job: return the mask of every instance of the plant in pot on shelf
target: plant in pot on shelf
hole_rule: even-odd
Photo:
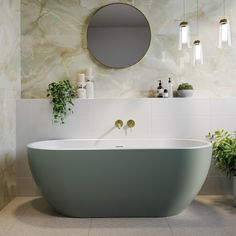
[[[234,133],[230,133],[226,131],[222,130],[218,130],[213,134],[209,133],[206,137],[212,142],[213,146],[213,158],[215,159],[216,165],[218,169],[225,173],[229,178],[233,178],[233,203],[236,208],[236,130]]]
[[[69,80],[63,80],[65,81],[54,82],[48,85],[47,93],[47,97],[51,97],[52,98],[53,110],[53,114],[54,120],[53,118],[54,123],[58,123],[63,124],[65,123],[65,119],[67,115],[67,111],[68,112],[74,113],[71,107],[75,104],[71,101],[76,97],[76,92],[74,86],[70,84]]]
[[[181,97],[192,97],[193,95],[193,86],[191,84],[187,83],[183,83],[179,85],[177,91],[178,96]]]

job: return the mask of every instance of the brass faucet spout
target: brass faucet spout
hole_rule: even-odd
[[[134,120],[130,120],[127,122],[127,126],[132,129],[135,125],[135,121]]]
[[[115,122],[115,126],[119,129],[121,129],[123,126],[123,121],[122,120],[118,120]]]

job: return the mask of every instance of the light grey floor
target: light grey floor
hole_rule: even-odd
[[[0,236],[71,236],[159,236],[222,236],[236,236],[236,208],[232,208],[232,201],[230,196],[198,196],[188,208],[183,212],[176,216],[164,218],[118,218],[90,219],[68,218],[57,215],[43,199],[39,197],[18,197],[14,200],[0,212]]]

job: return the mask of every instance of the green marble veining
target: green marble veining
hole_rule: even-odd
[[[15,195],[15,188],[16,182],[15,175],[16,177],[15,168],[15,154],[11,155],[13,156],[8,156],[8,154],[4,155],[1,155],[0,164],[0,209],[8,203]]]
[[[16,135],[16,98],[20,98],[20,0],[2,0],[0,3],[0,44],[1,48],[0,57],[0,126],[0,209],[2,209],[8,202],[14,198],[16,185],[15,160],[16,160],[15,156],[16,147],[15,143]]]
[[[21,39],[22,51],[21,55],[22,65],[21,76],[22,98],[40,98],[45,97],[45,91],[49,83],[67,78],[74,84],[77,74],[90,66],[94,68],[96,77],[95,81],[96,91],[96,97],[102,98],[127,97],[139,97],[146,96],[144,91],[153,89],[157,84],[158,79],[164,80],[164,85],[168,76],[172,76],[176,88],[178,83],[188,81],[199,91],[200,95],[218,97],[236,97],[236,70],[234,60],[236,53],[234,41],[236,41],[236,25],[234,16],[236,1],[227,1],[226,8],[227,15],[231,21],[231,26],[233,34],[233,48],[223,50],[217,49],[218,39],[218,23],[223,13],[222,1],[216,0],[208,0],[200,1],[199,17],[200,37],[203,43],[204,57],[204,65],[195,67],[191,63],[192,49],[182,52],[178,52],[178,25],[183,17],[183,10],[182,1],[170,0],[155,1],[151,0],[129,0],[125,1],[99,0],[21,0]],[[95,61],[89,54],[86,43],[86,30],[89,20],[96,9],[111,2],[122,2],[131,4],[140,9],[146,16],[150,23],[152,30],[152,43],[147,55],[137,64],[129,68],[118,70],[106,68]],[[196,0],[189,0],[186,7],[187,19],[190,23],[192,40],[196,39]]]

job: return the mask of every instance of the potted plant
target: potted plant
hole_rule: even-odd
[[[213,145],[213,157],[219,170],[226,173],[227,177],[232,178],[233,178],[233,203],[236,208],[236,130],[234,133],[230,133],[226,131],[222,130],[218,130],[213,134],[209,133],[207,137],[212,143]]]
[[[48,85],[47,93],[47,97],[52,97],[53,109],[54,122],[56,123],[60,122],[60,124],[64,124],[65,122],[64,121],[66,117],[68,111],[72,113],[73,113],[73,109],[70,107],[74,105],[72,101],[72,99],[76,97],[76,92],[74,86],[70,84],[69,80],[63,80],[65,81],[54,82]]]
[[[192,97],[193,95],[193,86],[188,83],[183,83],[179,85],[177,91],[178,96],[181,97]]]

